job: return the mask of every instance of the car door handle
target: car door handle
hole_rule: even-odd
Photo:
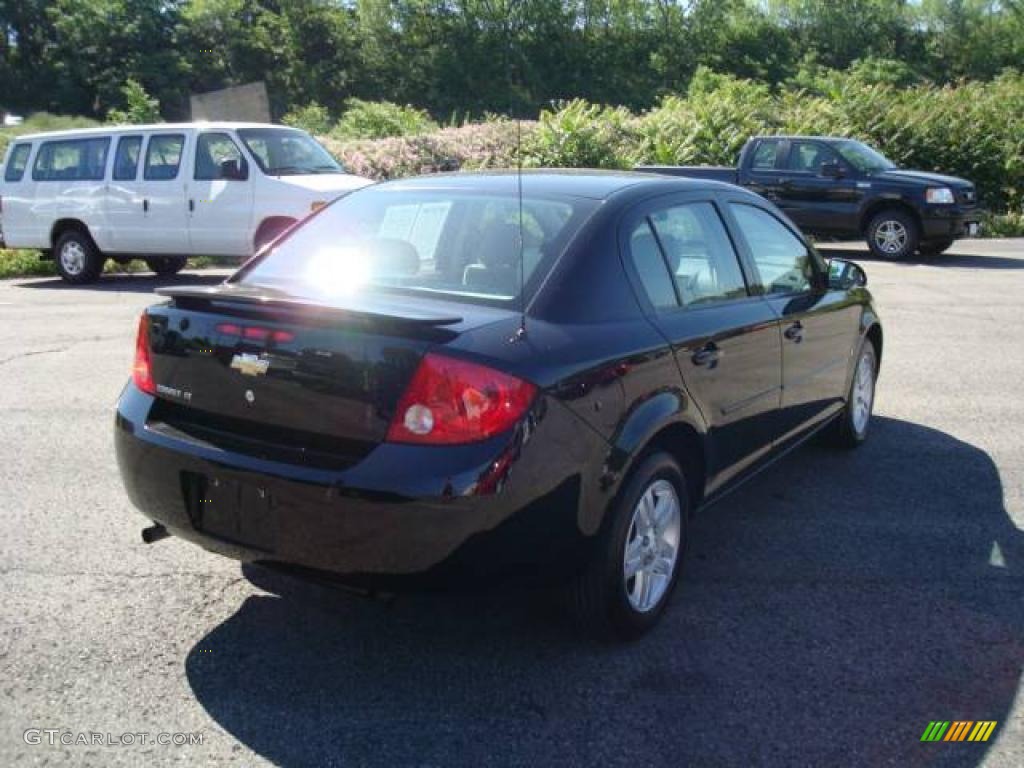
[[[148,213],[149,207],[149,203],[148,199],[144,199],[142,204],[143,206],[143,210]]]
[[[691,355],[691,360],[694,365],[701,366],[708,366],[710,369],[716,367],[721,354],[719,347],[713,342],[709,342]]]
[[[798,320],[785,329],[783,336],[787,339],[798,343],[802,341],[803,333],[803,326]]]

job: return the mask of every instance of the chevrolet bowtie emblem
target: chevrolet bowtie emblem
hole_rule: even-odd
[[[233,369],[237,370],[244,375],[252,376],[265,375],[270,365],[270,360],[253,354],[240,353],[233,356],[230,366]]]

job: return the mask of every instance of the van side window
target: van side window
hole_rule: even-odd
[[[183,149],[185,137],[181,134],[151,135],[147,148],[144,175],[145,180],[171,180],[177,177]]]
[[[223,174],[222,163],[226,161],[234,161],[244,176],[246,172],[246,163],[238,147],[227,133],[204,133],[198,137],[195,161],[194,180],[217,180],[225,178]]]
[[[16,144],[12,149],[5,169],[4,176],[5,181],[12,182],[18,182],[23,178],[31,148],[31,144]]]
[[[51,141],[42,143],[33,166],[32,178],[37,181],[74,181],[85,180],[98,181],[104,179],[107,154],[110,143],[110,137]]]
[[[115,156],[112,176],[113,180],[132,180],[136,178],[142,142],[142,136],[124,136],[119,139]]]

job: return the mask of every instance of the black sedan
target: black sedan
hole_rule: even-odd
[[[637,636],[658,620],[680,575],[690,515],[821,429],[850,448],[867,437],[883,334],[860,267],[837,259],[827,264],[786,218],[762,197],[722,183],[622,173],[533,172],[444,175],[380,184],[351,194],[307,219],[217,287],[173,287],[140,318],[133,374],[117,406],[115,433],[120,470],[131,501],[156,524],[143,532],[149,541],[170,533],[224,555],[373,588],[523,578],[571,585],[572,605],[589,628],[621,637]]]

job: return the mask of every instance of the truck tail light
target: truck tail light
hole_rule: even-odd
[[[135,385],[142,391],[152,395],[156,395],[156,387],[152,376],[151,353],[149,343],[149,330],[150,322],[147,314],[143,313],[139,320],[134,361],[132,371],[132,378]]]
[[[422,360],[400,401],[387,436],[387,442],[440,445],[462,444],[482,441],[509,429],[528,411],[538,389],[531,383],[488,367],[435,354],[427,354]]]

